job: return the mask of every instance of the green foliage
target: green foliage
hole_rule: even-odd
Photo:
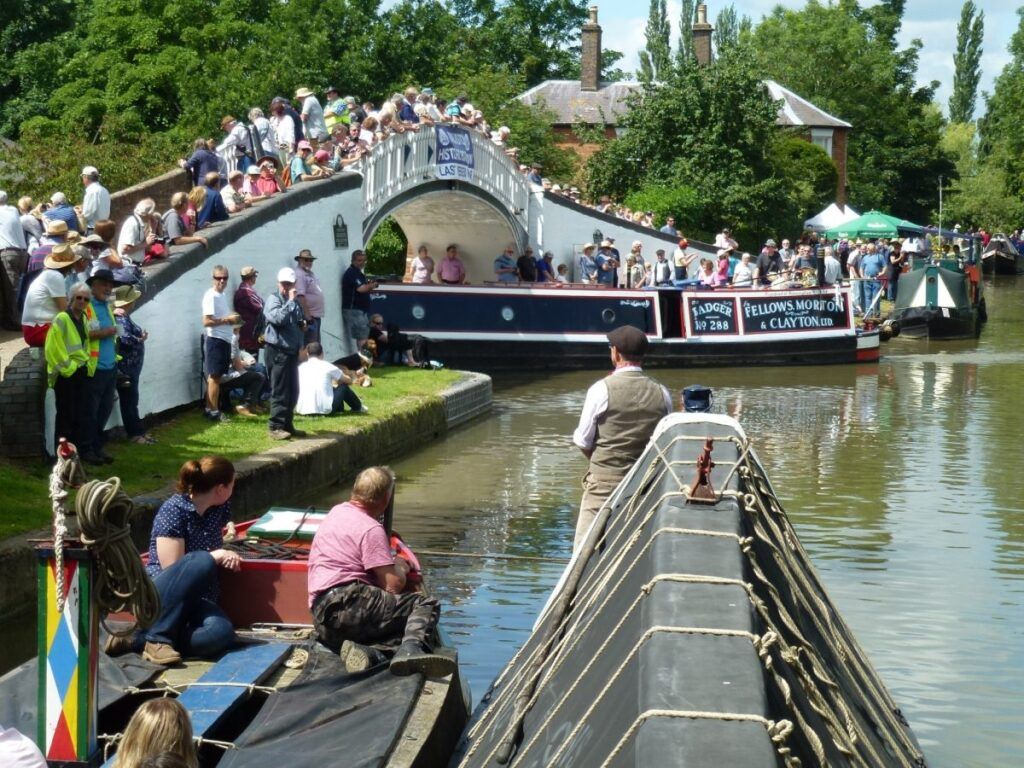
[[[675,217],[678,223],[696,221],[702,214],[698,192],[694,188],[683,186],[671,187],[653,184],[630,193],[624,200],[624,205],[635,211],[650,211],[654,213],[656,225],[661,227],[670,215]]]
[[[744,48],[736,47],[706,68],[689,67],[673,70],[662,84],[647,84],[634,98],[631,111],[623,120],[624,136],[596,153],[586,166],[586,189],[591,200],[605,193],[622,200],[633,192],[654,189],[688,189],[695,194],[694,203],[678,213],[678,220],[685,232],[699,238],[709,238],[725,224],[749,243],[777,227],[789,225],[796,218],[782,179],[776,176],[769,152],[776,137],[776,108]]]
[[[681,7],[678,25],[679,37],[679,42],[675,57],[675,63],[678,68],[684,68],[695,63],[695,58],[693,41],[692,26],[695,22],[696,6],[695,0],[681,0]]]
[[[667,16],[666,0],[650,0],[649,16],[645,31],[646,43],[645,50],[640,52],[640,68],[639,77],[642,82],[648,82],[660,80],[664,77],[671,65],[670,28]]]
[[[782,134],[773,144],[771,158],[777,175],[784,180],[789,199],[800,222],[814,215],[834,199],[838,178],[838,171],[831,157],[820,147],[802,138]]]
[[[365,247],[367,258],[367,265],[366,270],[369,274],[382,275],[404,275],[406,267],[406,257],[408,245],[407,239],[404,233],[392,217],[388,217],[382,222]]]
[[[973,120],[977,93],[981,75],[980,64],[984,31],[984,11],[979,11],[972,0],[965,0],[957,30],[957,46],[954,55],[954,75],[953,90],[949,103],[949,120],[954,123],[965,123]]]
[[[730,47],[734,46],[739,42],[741,29],[750,28],[750,18],[745,16],[741,19],[737,13],[734,5],[730,5],[723,8],[715,18],[714,43],[716,51],[720,54]]]
[[[919,41],[899,52],[892,42],[902,14],[903,0],[890,0],[863,12],[850,0],[828,5],[812,0],[801,11],[778,8],[748,35],[763,75],[777,81],[854,126],[849,134],[848,155],[849,200],[858,209],[879,208],[911,220],[927,220],[936,203],[937,178],[953,175],[952,163],[939,147],[943,118],[932,106],[933,87],[919,88],[915,86]],[[807,55],[786,55],[795,51]]]

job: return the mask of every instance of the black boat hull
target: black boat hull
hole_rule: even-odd
[[[981,325],[977,308],[966,311],[953,309],[944,311],[940,308],[931,309],[920,307],[912,307],[899,313],[894,317],[900,328],[900,336],[908,338],[919,339],[923,338],[948,340],[976,338],[980,335]]]
[[[989,257],[982,259],[982,269],[985,274],[1012,275],[1021,274],[1024,270],[1024,259],[1019,256],[1014,257],[997,253]]]

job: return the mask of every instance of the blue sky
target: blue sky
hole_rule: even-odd
[[[907,0],[900,43],[905,46],[915,37],[923,42],[918,71],[918,81],[923,84],[937,79],[941,84],[936,98],[945,109],[952,87],[953,73],[952,59],[962,0]],[[622,69],[635,70],[638,65],[638,53],[645,44],[644,29],[647,19],[648,3],[640,0],[594,0],[599,8],[599,21],[603,29],[603,46],[624,53]],[[985,34],[982,67],[981,90],[991,91],[993,81],[1008,61],[1007,45],[1018,24],[1016,8],[1024,4],[1024,0],[975,0],[975,4],[985,12]],[[805,0],[730,0],[739,14],[750,16],[756,22],[778,5],[788,8],[799,8],[805,6]],[[668,0],[668,13],[674,33],[678,23],[680,4],[677,0]],[[708,0],[708,11],[711,22],[727,1]],[[978,114],[984,113],[984,101],[979,93]]]

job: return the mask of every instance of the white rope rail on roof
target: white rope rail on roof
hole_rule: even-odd
[[[777,745],[777,750],[784,760],[786,768],[800,768],[801,760],[793,755],[785,743],[793,729],[793,724],[787,720],[773,721],[758,715],[681,710],[651,709],[645,711],[638,716],[602,764],[600,768],[606,768],[612,764],[614,760],[639,729],[647,720],[657,717],[749,722],[759,723],[765,727],[773,743]]]
[[[645,537],[642,533],[657,512],[673,498],[689,498],[673,466],[693,466],[694,462],[671,462],[665,454],[666,447],[656,446],[657,457],[644,465],[638,463],[608,501],[617,522],[599,532],[597,541],[605,546],[605,558],[581,580],[570,611],[560,620],[561,631],[530,651],[521,665],[515,666],[527,646],[520,648],[495,685],[504,685],[511,695],[518,689],[529,692],[524,712],[528,712],[621,588],[630,573],[661,535],[706,536],[734,540],[746,557],[755,586],[742,580],[696,574],[663,574],[646,583],[584,667],[511,761],[514,765],[537,744],[541,734],[592,669],[642,600],[658,582],[689,582],[741,587],[767,631],[762,635],[722,628],[655,627],[645,632],[573,729],[549,764],[557,761],[642,644],[655,632],[668,632],[748,637],[791,714],[785,735],[796,728],[822,766],[828,761],[820,737],[800,708],[808,707],[823,725],[836,749],[855,766],[923,766],[923,757],[904,727],[898,711],[858,645],[829,604],[827,596],[783,512],[776,495],[749,441],[734,439],[739,455],[736,461],[715,462],[732,465],[717,497],[738,503],[754,535],[665,525]],[[847,687],[871,693],[863,697],[862,715],[888,748],[880,755],[872,741],[862,737],[839,684],[829,675],[821,653],[790,613],[789,606],[809,618],[822,641],[833,648]],[[497,700],[472,729],[468,759],[477,749],[481,730],[509,736],[522,719],[503,729],[511,704],[522,704],[512,697]],[[766,547],[794,602],[786,600],[762,568],[755,545]],[[653,710],[639,715],[604,764],[608,764],[647,719],[657,716],[686,716],[673,710]],[[774,733],[773,740],[787,767],[800,765],[798,760]],[[620,509],[615,509],[627,485],[638,489]],[[741,490],[727,489],[735,476]],[[675,437],[672,442],[683,439],[704,441],[704,437]],[[534,673],[530,671],[539,657],[544,660]],[[489,762],[501,746],[500,741],[485,762]],[[678,489],[659,492],[666,483]],[[773,722],[759,715],[750,715],[765,723]],[[794,700],[794,688],[800,692],[801,701]],[[766,590],[766,602],[755,589]],[[725,719],[731,713],[710,713]]]

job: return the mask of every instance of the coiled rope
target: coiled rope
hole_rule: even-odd
[[[146,571],[130,537],[130,521],[134,502],[122,491],[120,479],[115,477],[105,481],[95,480],[87,482],[78,492],[75,505],[81,528],[81,539],[93,552],[96,563],[96,581],[94,593],[98,606],[106,613],[129,611],[134,615],[137,626],[125,631],[111,633],[120,636],[129,635],[136,628],[150,627],[160,615],[160,601],[158,592]]]

